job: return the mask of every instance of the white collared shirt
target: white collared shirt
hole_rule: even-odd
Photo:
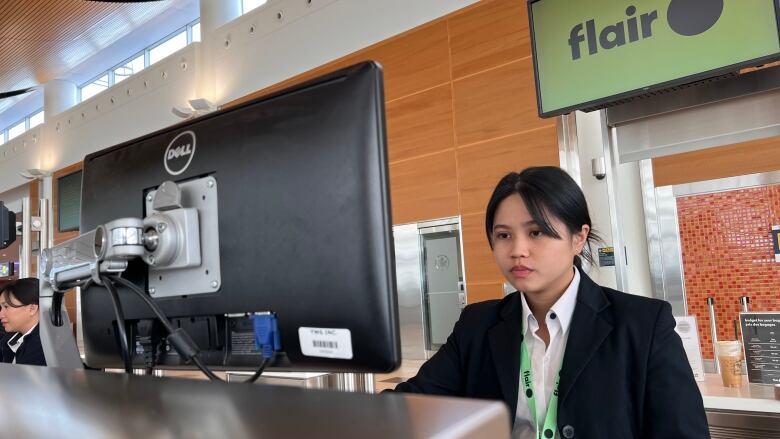
[[[18,337],[15,336],[9,339],[7,343],[9,347],[15,354],[24,341],[24,338],[34,330],[38,326],[37,322],[33,327],[30,328],[27,332],[22,335]],[[12,364],[16,364],[16,357],[15,355]]]
[[[565,349],[570,324],[577,300],[577,294],[580,281],[579,271],[575,268],[573,280],[555,304],[551,307],[546,316],[546,323],[550,337],[549,347],[546,348],[545,343],[536,333],[539,328],[538,322],[531,312],[524,295],[521,293],[522,309],[522,320],[524,324],[524,339],[527,345],[531,359],[534,389],[543,389],[535,391],[537,416],[537,423],[543,425],[549,402]],[[536,423],[532,422],[527,400],[525,396],[521,380],[518,391],[518,403],[512,435],[512,439],[535,439],[536,431]],[[520,356],[520,346],[517,346],[517,355]]]

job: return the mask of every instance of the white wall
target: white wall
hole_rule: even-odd
[[[628,292],[652,298],[652,289],[643,203],[642,198],[639,168],[638,161],[618,165],[618,175],[616,180],[619,186],[618,198],[619,212],[619,221],[626,251],[627,264]]]
[[[85,155],[160,129],[182,121],[171,112],[172,106],[185,106],[188,100],[196,97],[195,73],[198,66],[198,43],[194,43],[105,91],[52,118],[45,124],[44,141],[41,152],[43,166],[49,169],[57,169],[82,160]]]
[[[283,0],[272,2],[249,13],[218,29],[213,36],[212,46],[217,52],[214,56],[216,64],[216,102],[224,103],[289,78],[423,24],[476,2],[471,0],[313,0],[309,7],[304,1]],[[283,15],[281,21],[276,17],[279,12]]]
[[[609,204],[606,179],[599,180],[592,176],[591,159],[604,156],[600,117],[600,112],[585,113],[576,111],[577,135],[577,143],[580,159],[581,185],[587,201],[593,225],[603,240],[602,246],[613,246],[613,242],[610,218],[611,213]],[[616,288],[616,276],[614,267],[598,267],[598,259],[597,248],[593,249],[596,266],[591,268],[589,274],[598,284],[611,288]]]
[[[0,191],[4,192],[28,182],[20,174],[20,172],[33,168],[43,168],[40,158],[42,139],[43,125],[39,125],[16,138],[0,146]]]
[[[626,267],[627,292],[648,297],[652,296],[644,216],[638,162],[632,162],[618,165],[614,178],[617,197],[616,202],[617,214],[610,209],[607,185],[607,179],[598,180],[592,176],[591,158],[605,157],[605,146],[603,138],[601,112],[595,111],[590,113],[576,112],[577,133],[582,185],[589,207],[594,226],[598,230],[607,246],[615,246],[612,231],[612,221],[616,221],[621,232],[628,263]],[[616,288],[616,267],[599,267],[592,276],[600,285]],[[612,172],[607,160],[607,171]]]

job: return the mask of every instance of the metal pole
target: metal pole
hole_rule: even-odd
[[[41,222],[41,229],[39,235],[39,241],[40,239],[39,247],[40,251],[45,249],[51,247],[49,235],[49,221],[50,217],[49,206],[49,200],[44,198],[40,200],[39,211],[39,215]]]
[[[20,269],[19,278],[26,278],[30,276],[31,260],[31,204],[29,196],[22,199],[22,241],[20,249]]]
[[[720,373],[720,370],[717,358],[717,343],[718,339],[717,334],[717,326],[715,314],[715,299],[712,297],[708,297],[707,301],[709,312],[711,335],[713,346],[714,361],[715,373]]]
[[[740,302],[742,310],[742,312],[746,312],[745,313],[749,312],[749,304],[750,300],[748,296],[741,296],[740,298]]]

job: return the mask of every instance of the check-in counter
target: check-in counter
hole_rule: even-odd
[[[743,377],[742,387],[724,387],[719,374],[705,374],[705,381],[699,383],[710,428],[712,439],[780,439],[780,402],[774,398],[774,390],[772,386],[768,385],[748,384],[747,377]]]
[[[508,439],[510,435],[510,417],[502,402],[399,394],[378,395],[306,389],[287,386],[256,385],[110,373],[0,363],[0,384],[4,397],[0,399],[0,412],[6,415],[0,438],[118,438],[303,438],[314,437],[348,439],[440,438],[445,439]]]

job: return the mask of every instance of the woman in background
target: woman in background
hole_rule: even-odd
[[[0,297],[0,322],[8,334],[0,342],[0,350],[3,362],[9,363],[46,366],[46,362],[41,344],[39,332],[39,280],[34,278],[24,278],[10,283],[3,287]]]
[[[506,175],[496,186],[486,210],[486,233],[496,264],[508,282],[517,290],[503,299],[476,303],[465,308],[445,345],[421,367],[417,376],[397,386],[396,391],[504,400],[513,421],[513,437],[518,439],[709,438],[709,433],[702,398],[675,327],[669,302],[621,293],[595,284],[581,268],[581,257],[592,262],[590,247],[596,239],[583,192],[568,174],[556,167],[537,167]]]

